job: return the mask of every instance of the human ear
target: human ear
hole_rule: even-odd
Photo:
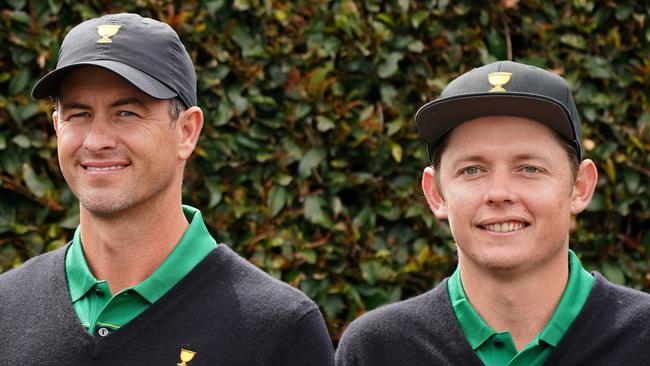
[[[58,117],[58,113],[55,109],[52,114],[52,116],[53,126],[56,134],[58,137],[59,132],[59,128],[58,123],[59,122]]]
[[[448,219],[447,213],[446,204],[437,184],[436,183],[436,173],[432,167],[428,167],[424,169],[422,180],[422,188],[428,204],[437,219]]]
[[[592,199],[595,189],[598,177],[597,168],[591,159],[585,159],[580,165],[578,170],[571,197],[571,210],[574,215],[581,212],[588,206]]]
[[[187,160],[192,153],[198,140],[203,123],[203,116],[202,111],[198,106],[193,106],[182,112],[179,116],[176,122],[180,135],[178,157],[182,160]]]

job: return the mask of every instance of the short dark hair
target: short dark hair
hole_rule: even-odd
[[[169,99],[169,113],[172,124],[174,124],[177,120],[181,113],[187,109],[187,108],[180,97],[176,96],[176,97]]]
[[[436,173],[435,182],[435,183],[439,191],[441,187],[440,182],[440,176],[437,172],[440,170],[441,160],[442,156],[448,145],[454,130],[454,128],[443,135],[438,141],[435,146],[429,147],[428,146],[431,165]],[[572,182],[575,182],[580,163],[577,151],[574,143],[558,133],[551,129],[553,135],[558,142],[563,147],[567,154],[572,178]]]

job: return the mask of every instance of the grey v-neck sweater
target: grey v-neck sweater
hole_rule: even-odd
[[[447,279],[431,290],[411,299],[382,307],[368,313],[351,323],[343,335],[336,353],[336,366],[450,365],[477,366],[483,365],[469,344],[453,312],[447,290]],[[595,273],[596,280],[587,301],[582,310],[544,364],[556,366],[568,365],[575,366],[650,365],[650,295],[645,293],[612,284],[599,274]]]
[[[0,275],[0,365],[175,365],[181,362],[180,351],[186,349],[196,353],[187,366],[217,365],[333,365],[333,350],[325,324],[317,306],[301,292],[271,277],[239,256],[222,243],[173,288],[144,312],[120,329],[105,337],[92,336],[80,324],[72,305],[67,286],[64,264],[66,247],[34,258],[19,268]]]

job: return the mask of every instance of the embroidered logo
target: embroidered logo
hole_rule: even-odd
[[[112,41],[109,37],[116,35],[121,27],[121,25],[115,24],[102,24],[97,27],[98,34],[102,37],[96,42],[99,43],[112,43]]]
[[[187,363],[191,361],[195,355],[197,353],[196,352],[186,349],[181,348],[180,353],[180,358],[181,362],[176,365],[179,366],[187,366]]]
[[[488,75],[488,82],[495,87],[488,91],[491,92],[506,92],[507,90],[502,87],[504,85],[509,82],[511,77],[512,73],[508,72],[493,72]]]

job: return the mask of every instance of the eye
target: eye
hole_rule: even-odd
[[[462,174],[471,175],[479,174],[480,170],[478,167],[474,166],[471,166],[466,168],[464,168],[461,172]]]
[[[90,117],[90,113],[88,112],[80,112],[76,113],[73,113],[68,116],[68,117],[64,119],[70,121],[76,120],[89,118]]]
[[[122,110],[124,111],[120,111],[116,114],[120,117],[136,117],[138,116],[136,113],[129,111]]]
[[[523,168],[523,172],[533,174],[531,173],[536,173],[540,172],[540,169],[534,166],[524,166]]]

